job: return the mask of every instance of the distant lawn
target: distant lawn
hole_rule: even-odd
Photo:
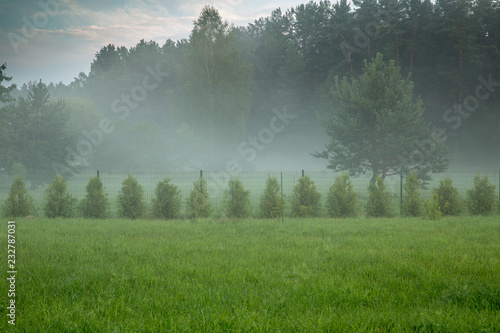
[[[486,218],[444,218],[438,222],[421,219],[355,219],[339,220],[323,219],[285,220],[284,224],[269,220],[225,221],[206,220],[192,223],[188,221],[73,220],[23,219],[16,221],[17,253],[17,330],[28,332],[274,332],[385,332],[389,331],[444,332],[500,332],[500,216]],[[0,332],[8,329],[6,312],[7,282],[3,277],[0,284],[3,301],[0,306]],[[7,224],[5,219],[0,230],[3,276],[7,270],[6,248]]]

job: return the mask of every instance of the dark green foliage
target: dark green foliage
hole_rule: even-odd
[[[140,218],[144,216],[146,209],[143,196],[144,191],[142,187],[134,177],[129,174],[128,178],[123,181],[122,184],[121,190],[118,196],[118,216],[120,217],[134,219]]]
[[[67,190],[67,184],[65,180],[61,175],[57,175],[54,180],[52,184],[50,184],[45,193],[46,202],[44,207],[45,215],[50,218],[60,217],[69,218],[74,217],[74,211],[77,200],[70,195]]]
[[[474,187],[470,190],[467,191],[467,204],[468,210],[471,215],[487,215],[492,214],[495,208],[496,197],[495,192],[495,186],[489,183],[487,175],[482,180],[479,174],[474,178]]]
[[[209,197],[207,183],[204,179],[200,177],[199,180],[193,183],[194,188],[191,192],[187,202],[187,213],[188,217],[193,219],[200,218],[206,218],[210,216],[212,209],[209,201]]]
[[[267,176],[266,184],[266,188],[261,196],[260,203],[260,216],[263,218],[278,218],[282,216],[284,208],[284,201],[281,196],[281,188],[276,177]]]
[[[103,219],[107,217],[108,206],[108,202],[107,193],[104,192],[104,188],[102,183],[99,177],[92,177],[89,181],[86,187],[86,197],[82,200],[81,204],[81,208],[83,217],[88,218],[99,218]]]
[[[442,214],[439,204],[439,197],[437,193],[434,193],[432,199],[428,199],[428,200],[425,205],[425,207],[426,213],[428,218],[432,220],[438,220],[441,218]]]
[[[500,6],[498,1],[485,0],[475,1],[374,1],[355,0],[351,1],[308,1],[289,9],[277,9],[247,25],[235,28],[213,9],[205,8],[193,24],[189,38],[178,41],[168,40],[163,44],[142,40],[130,48],[109,44],[98,50],[87,74],[82,73],[67,85],[61,83],[49,86],[52,98],[82,97],[93,102],[96,110],[110,110],[110,96],[120,97],[120,104],[113,106],[119,119],[130,117],[130,106],[120,96],[142,82],[147,68],[158,73],[149,84],[148,98],[140,101],[143,112],[132,121],[116,123],[113,135],[108,137],[84,161],[96,166],[96,162],[129,170],[131,165],[146,165],[157,168],[163,167],[151,152],[159,148],[152,144],[158,135],[129,136],[130,124],[140,119],[146,128],[159,127],[158,132],[165,132],[167,149],[183,156],[179,163],[186,167],[194,152],[199,153],[220,152],[228,141],[243,139],[243,132],[256,133],[271,120],[271,108],[283,104],[290,105],[290,113],[314,121],[317,113],[329,123],[328,114],[335,116],[330,125],[340,127],[340,131],[327,132],[338,155],[329,154],[331,167],[352,161],[352,172],[377,170],[381,177],[398,171],[402,163],[405,172],[419,164],[425,166],[418,179],[426,181],[422,174],[437,172],[436,168],[424,168],[431,165],[438,166],[444,141],[466,158],[499,156],[500,150],[500,133],[498,126],[500,62]],[[25,163],[32,151],[27,135],[34,129],[32,122],[26,123],[28,131],[16,131],[26,121],[24,109],[8,106],[23,116],[12,116],[13,112],[0,112],[0,151],[3,167],[10,168],[13,162],[21,160],[31,172],[32,163]],[[299,135],[316,136],[315,127],[291,126],[282,132],[279,120],[274,128],[280,130],[280,140],[294,139]],[[182,140],[182,129],[172,130],[162,111],[167,107],[187,127],[191,141]],[[340,99],[331,95],[331,88],[335,86],[335,77],[355,78],[360,89],[345,90],[340,80]],[[385,64],[368,75],[364,73],[364,62],[378,53],[384,54]],[[4,80],[9,81],[4,64],[0,69],[0,100],[9,102],[11,89]],[[424,108],[429,122],[447,131],[419,132],[420,113]],[[65,160],[67,140],[58,139],[64,144],[53,152]],[[128,157],[143,153],[140,164]],[[349,109],[342,109],[347,97],[352,97]],[[378,136],[377,140],[362,140],[369,136]],[[342,141],[350,141],[353,145],[341,145]],[[350,170],[339,165],[337,170]],[[349,154],[354,150],[363,152],[358,154]],[[420,97],[423,103],[417,109]],[[394,66],[387,62],[394,59]],[[263,149],[256,143],[257,150]]]
[[[250,191],[245,191],[242,182],[238,179],[232,179],[228,181],[229,188],[225,191],[224,198],[224,204],[227,217],[234,218],[245,218],[250,216],[251,214],[249,195],[250,195]]]
[[[352,217],[356,216],[357,204],[357,196],[354,190],[348,173],[344,171],[344,173],[336,178],[335,183],[331,186],[327,196],[327,209],[330,216],[335,218],[340,217],[344,218],[347,217]]]
[[[34,205],[32,197],[28,193],[24,182],[21,177],[16,177],[10,189],[9,196],[6,200],[3,206],[3,210],[4,216],[9,217],[24,217],[34,213]]]
[[[414,96],[414,85],[409,76],[403,78],[400,67],[396,66],[395,61],[384,62],[382,53],[378,53],[370,62],[364,59],[364,70],[359,79],[335,77],[334,96],[341,104],[334,104],[328,118],[323,121],[326,132],[330,137],[330,141],[326,146],[326,150],[313,154],[317,157],[328,159],[328,168],[336,171],[349,170],[355,174],[371,173],[373,183],[378,174],[383,181],[388,174],[397,174],[403,163],[405,171],[417,165],[423,175],[440,170],[444,171],[448,164],[446,147],[440,142],[436,142],[433,131],[424,121],[423,115],[424,111],[423,102]],[[432,142],[432,152],[424,158],[417,161],[410,158],[415,150],[415,142]]]
[[[388,217],[391,215],[390,208],[390,195],[385,191],[386,187],[382,179],[377,175],[374,182],[370,182],[368,189],[369,193],[369,197],[366,209],[367,209],[367,215],[371,217]]]
[[[64,100],[55,100],[51,98],[49,86],[41,82],[35,83],[30,81],[27,85],[28,91],[17,99],[15,104],[8,105],[4,111],[0,112],[0,124],[3,130],[2,118],[8,123],[8,127],[11,132],[7,141],[2,143],[1,153],[3,161],[13,161],[22,163],[30,175],[34,173],[45,176],[55,177],[56,173],[52,164],[64,162],[68,154],[67,148],[72,146],[77,137],[76,132],[69,132],[68,126],[71,116]],[[34,178],[32,183],[38,180]]]
[[[15,148],[19,149],[19,135],[13,127],[12,124],[17,120],[14,111],[13,113],[14,105],[12,104],[4,107],[5,103],[12,103],[14,100],[10,94],[16,87],[15,83],[9,86],[5,86],[5,83],[11,81],[12,77],[5,76],[7,65],[4,63],[0,65],[0,154],[2,162],[1,161],[3,167],[12,165],[14,162],[19,160],[19,155]]]
[[[294,217],[315,217],[320,216],[321,212],[321,204],[320,199],[321,195],[316,189],[314,182],[310,180],[309,176],[304,176],[299,179],[293,190],[291,202],[291,207],[292,211],[291,216]]]
[[[420,195],[421,182],[418,178],[417,174],[412,171],[406,180],[403,186],[404,191],[403,196],[402,210],[405,217],[406,216],[413,217],[421,215],[422,211],[422,201]]]
[[[452,181],[450,178],[446,178],[440,181],[440,186],[436,189],[434,189],[432,193],[437,194],[438,199],[438,203],[441,211],[444,216],[456,216],[460,214],[462,209],[462,204],[463,202],[459,194],[457,189],[452,185]]]
[[[155,190],[155,198],[152,199],[152,212],[153,216],[157,218],[168,219],[174,219],[180,217],[181,201],[181,196],[180,191],[175,185],[170,183],[171,180],[167,177],[162,181],[158,182],[157,186]]]
[[[4,103],[9,102],[13,99],[10,95],[11,91],[15,89],[17,85],[13,84],[9,86],[7,87],[3,86],[3,81],[9,82],[13,79],[10,77],[6,76],[4,72],[7,68],[6,62],[5,64],[4,62],[0,67],[0,103]]]

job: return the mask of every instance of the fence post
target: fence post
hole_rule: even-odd
[[[400,215],[402,218],[403,214],[403,207],[402,209],[403,203],[403,170],[401,167],[400,172]]]
[[[97,170],[97,178],[99,178],[99,170]]]
[[[200,170],[200,178],[203,178],[203,170]]]
[[[500,168],[499,170],[499,214],[500,212]]]
[[[302,177],[304,177],[304,170],[302,170]]]
[[[284,209],[283,192],[283,172],[281,172],[281,206],[282,220],[282,224],[284,221]]]

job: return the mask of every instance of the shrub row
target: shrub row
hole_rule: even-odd
[[[457,189],[453,187],[452,180],[448,178],[441,180],[438,188],[433,189],[432,194],[432,198],[425,203],[426,216],[431,219],[438,219],[442,216],[457,216],[461,214],[465,206],[470,215],[489,215],[494,213],[496,209],[496,203],[497,199],[495,193],[495,186],[490,183],[487,176],[482,179],[478,173],[474,180],[474,187],[466,192],[466,199],[462,199]],[[418,211],[415,207],[420,206],[421,202],[419,196],[418,190],[413,189],[412,195],[406,194],[413,197],[413,201],[409,204],[406,212],[408,216],[415,216],[418,214],[411,214]],[[407,184],[411,177],[417,177],[415,175],[408,177]],[[405,188],[405,194],[407,189]]]
[[[494,186],[490,184],[487,177],[481,178],[479,174],[474,178],[474,187],[467,192],[467,199],[463,200],[449,178],[441,180],[439,187],[432,190],[432,198],[424,202],[420,195],[421,182],[413,171],[406,179],[403,196],[402,211],[405,216],[421,216],[424,212],[431,219],[438,219],[443,215],[460,215],[463,206],[467,206],[468,212],[472,215],[487,215],[494,212],[496,199]],[[79,215],[88,218],[109,218],[109,201],[101,180],[97,177],[91,178],[86,187],[86,197],[79,202],[68,193],[66,181],[59,174],[46,190],[44,210],[46,216],[50,218],[60,217],[69,218]],[[346,172],[337,177],[327,193],[326,208],[329,216],[335,218],[355,217],[358,213],[357,195],[354,191],[350,177]],[[314,183],[307,175],[299,179],[293,190],[291,200],[291,217],[316,217],[321,215],[321,196]],[[157,183],[154,197],[151,202],[150,216],[165,219],[179,219],[182,201],[180,191],[168,177]],[[144,197],[144,190],[135,178],[130,175],[123,182],[117,198],[119,218],[142,219],[148,214]],[[231,179],[225,192],[222,207],[224,216],[232,218],[245,218],[251,216],[250,192],[244,189],[243,185],[239,179]],[[9,196],[2,207],[4,215],[8,217],[20,217],[34,214],[33,200],[28,193],[21,177],[16,177],[10,189]],[[259,216],[263,218],[281,218],[284,211],[285,203],[278,180],[274,177],[269,176],[266,181],[266,187],[260,198]],[[193,188],[186,202],[186,217],[193,219],[210,217],[213,211],[209,201],[208,186],[203,177],[193,183]],[[386,191],[385,185],[380,177],[376,177],[375,182],[371,182],[368,188],[368,201],[366,205],[366,215],[372,217],[388,217],[392,215],[390,195]]]

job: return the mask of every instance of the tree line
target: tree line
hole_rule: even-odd
[[[495,1],[443,0],[353,0],[352,5],[343,0],[336,3],[328,1],[310,2],[286,10],[278,9],[246,26],[235,27],[223,19],[215,8],[206,6],[194,23],[189,38],[176,41],[168,40],[162,45],[154,41],[141,40],[132,48],[110,44],[103,47],[96,53],[88,73],[80,73],[71,84],[30,82],[17,89],[2,86],[2,81],[8,82],[5,64],[0,71],[0,100],[3,104],[0,114],[2,147],[0,166],[9,171],[14,163],[21,163],[31,172],[43,170],[48,174],[76,172],[87,166],[113,169],[119,166],[127,170],[178,168],[222,168],[221,162],[233,157],[237,146],[249,135],[268,125],[274,107],[285,105],[298,118],[280,134],[283,144],[301,135],[317,138],[319,125],[341,102],[335,90],[335,78],[357,79],[363,75],[366,60],[374,59],[380,52],[386,61],[393,61],[402,77],[408,77],[414,87],[413,94],[422,100],[422,117],[433,126],[446,130],[448,147],[456,157],[484,157],[498,155],[500,147],[500,95],[498,91],[500,84],[500,5]],[[109,120],[114,129],[95,145],[83,134],[91,132],[104,119]],[[65,167],[54,170],[54,160]],[[70,159],[70,149],[80,158]],[[489,147],[489,154],[483,153],[482,147]]]

